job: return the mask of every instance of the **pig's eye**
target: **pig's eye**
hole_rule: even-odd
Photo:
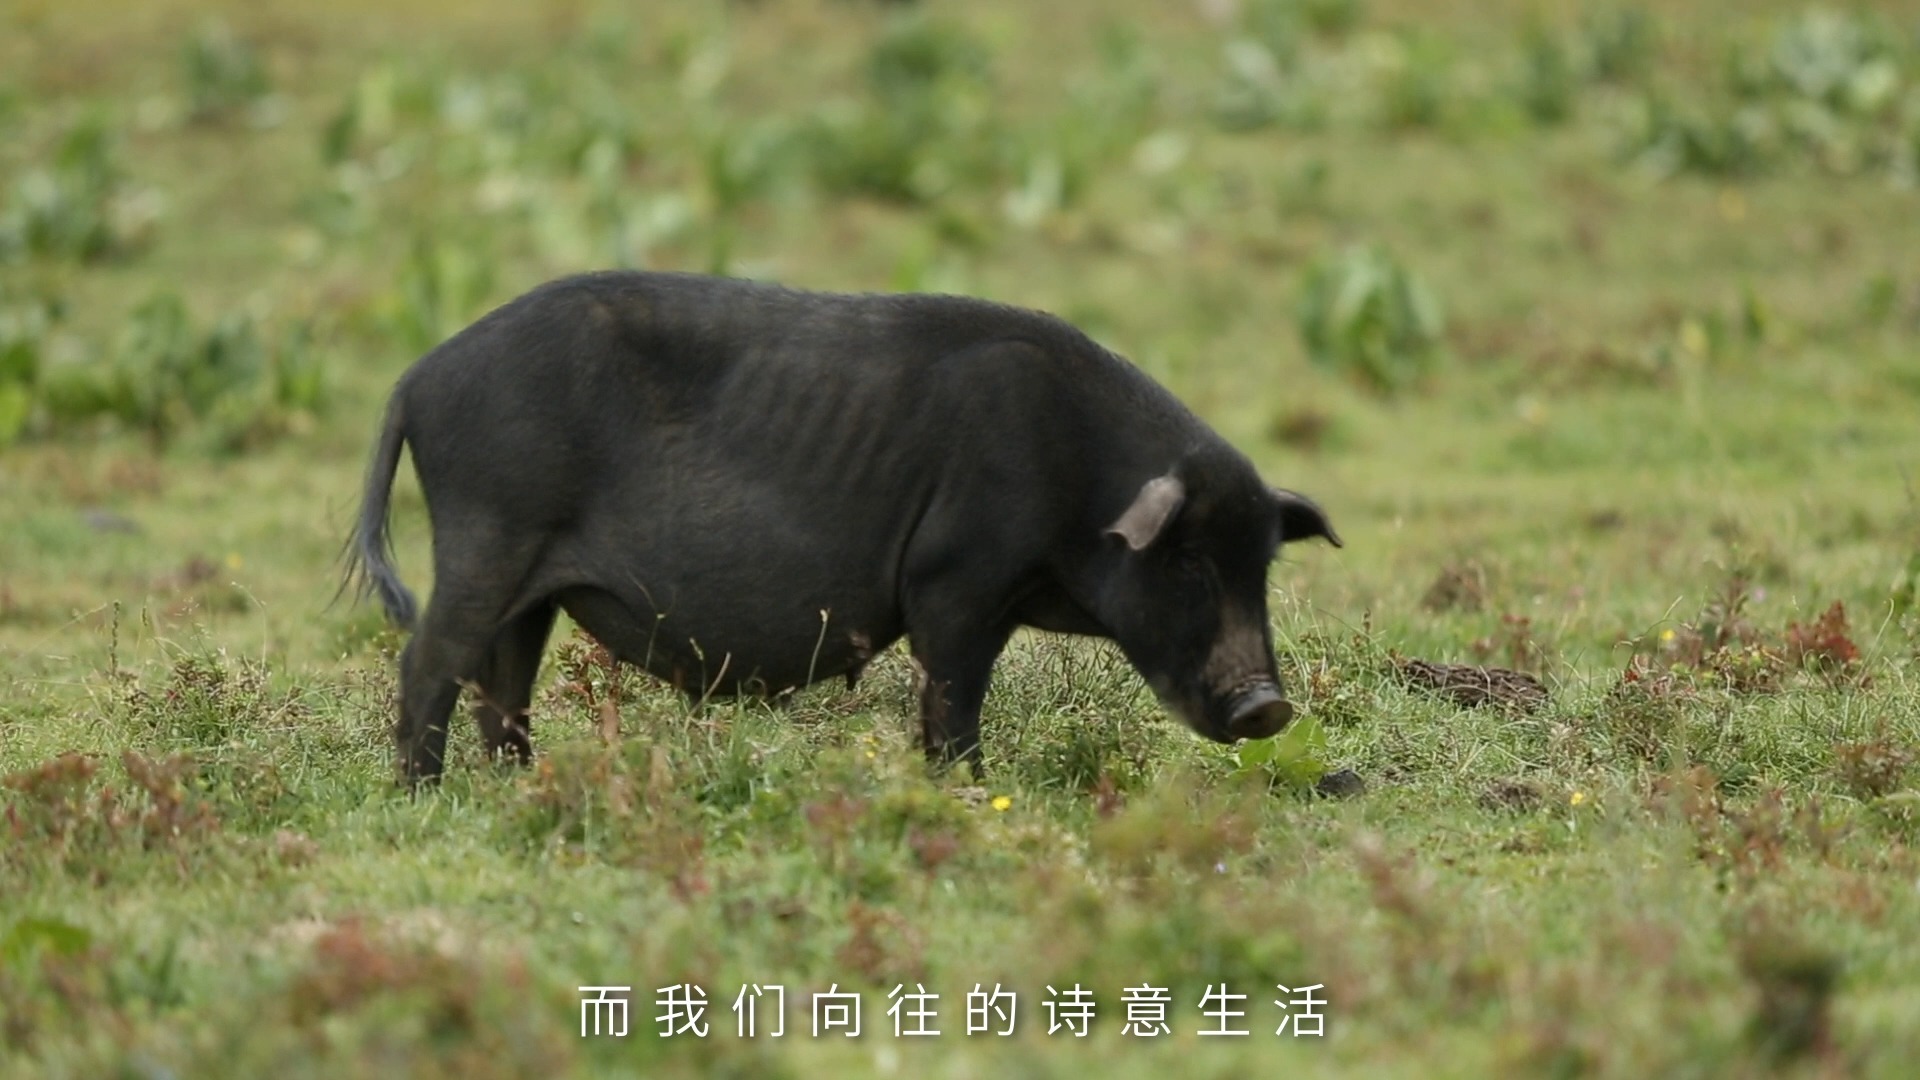
[[[1177,549],[1173,555],[1173,570],[1183,580],[1197,587],[1204,588],[1211,592],[1213,588],[1215,573],[1212,563],[1206,556],[1197,550],[1189,549]]]

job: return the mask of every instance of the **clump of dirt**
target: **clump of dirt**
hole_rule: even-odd
[[[1394,657],[1391,661],[1393,672],[1406,686],[1438,696],[1462,707],[1496,706],[1532,713],[1549,703],[1549,692],[1539,679],[1522,671],[1488,666],[1437,663],[1410,658]]]
[[[1505,810],[1525,813],[1538,809],[1543,800],[1543,793],[1539,785],[1527,780],[1512,779],[1495,782],[1480,794],[1478,801],[1481,806],[1489,810]]]

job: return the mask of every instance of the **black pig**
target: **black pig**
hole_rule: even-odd
[[[448,719],[464,682],[478,688],[474,712],[488,752],[532,753],[524,711],[556,611],[564,610],[615,654],[696,696],[777,691],[847,675],[904,634],[924,675],[919,704],[925,750],[936,762],[979,761],[979,714],[996,658],[1017,626],[1111,638],[1169,708],[1203,736],[1223,742],[1274,735],[1293,718],[1274,663],[1267,609],[1267,571],[1281,543],[1317,536],[1340,545],[1323,512],[1305,497],[1267,486],[1245,458],[1142,372],[1055,317],[974,299],[919,295],[834,295],[689,275],[613,271],[554,281],[502,306],[431,351],[400,378],[385,414],[348,553],[348,575],[414,633],[403,655],[397,745],[402,776],[414,783],[441,773]],[[389,494],[403,444],[410,446],[433,526],[434,592],[423,616],[393,569],[386,534]]]

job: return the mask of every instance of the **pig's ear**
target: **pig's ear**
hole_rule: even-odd
[[[1342,547],[1343,543],[1333,529],[1325,514],[1312,500],[1295,492],[1274,487],[1272,494],[1278,508],[1282,543],[1294,542],[1320,536],[1335,547]]]
[[[1120,537],[1133,552],[1143,550],[1152,544],[1179,511],[1186,498],[1186,488],[1181,480],[1170,474],[1152,479],[1144,484],[1133,502],[1105,532],[1109,536]]]

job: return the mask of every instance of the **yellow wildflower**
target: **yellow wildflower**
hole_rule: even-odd
[[[1573,806],[1578,806],[1584,803],[1587,797],[1585,793],[1580,791],[1576,791],[1571,794],[1569,802]]]
[[[1681,326],[1679,336],[1682,348],[1694,356],[1703,358],[1707,356],[1712,344],[1705,326],[1697,319],[1688,318]]]
[[[1003,812],[1009,809],[1012,803],[1010,796],[1002,795],[994,797],[991,801],[991,805],[995,811]]]

